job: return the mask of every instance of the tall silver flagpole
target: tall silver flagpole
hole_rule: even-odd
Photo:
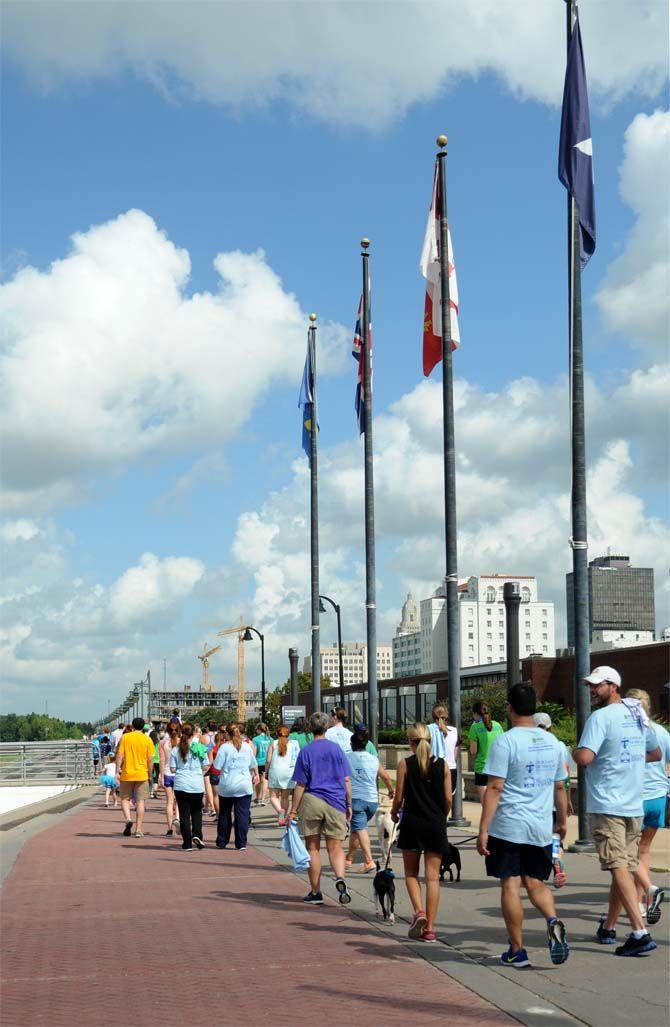
[[[316,327],[317,314],[310,314],[309,340],[312,374],[312,408],[310,430],[310,508],[311,574],[311,618],[312,696],[313,712],[319,712],[321,707],[320,625],[319,592],[319,541],[318,518],[318,464],[317,443],[318,431],[317,398]]]
[[[578,740],[590,713],[590,694],[583,680],[590,674],[590,638],[588,572],[585,431],[584,368],[582,318],[579,209],[572,194],[568,191],[568,268],[569,340],[572,485],[571,490],[573,585],[575,660],[574,695]],[[578,770],[578,838],[575,844],[580,847],[590,845],[590,825],[586,807],[586,770],[582,766]],[[576,5],[574,0],[568,0],[566,7],[567,20],[566,31],[568,51],[576,17]]]
[[[365,237],[361,242],[362,251],[363,289],[361,334],[364,375],[364,446],[366,589],[367,666],[368,700],[368,726],[370,737],[376,746],[378,737],[378,697],[376,656],[377,644],[376,621],[376,585],[373,451],[372,423],[371,350],[370,325],[369,240]]]
[[[438,165],[438,182],[440,251],[441,317],[443,407],[445,502],[446,583],[449,718],[452,724],[461,734],[460,647],[460,629],[458,592],[455,439],[453,389],[452,340],[450,302],[446,176],[447,137],[441,134],[436,141],[440,149],[437,155]],[[462,797],[459,773],[459,784],[453,796],[451,823],[458,825],[467,825],[462,813]]]

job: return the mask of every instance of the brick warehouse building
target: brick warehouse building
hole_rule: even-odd
[[[653,714],[667,722],[669,718],[670,642],[661,642],[638,646],[594,652],[590,657],[591,668],[601,665],[608,665],[618,670],[622,677],[624,695],[628,688],[642,687],[650,693]],[[434,702],[448,699],[448,675],[446,671],[408,677],[378,681],[380,728],[403,727],[410,723],[428,718]],[[568,708],[574,708],[573,684],[574,656],[544,657],[532,656],[521,661],[520,679],[531,681],[536,689],[539,702],[548,701],[561,703]],[[504,684],[506,680],[506,664],[500,663],[461,669],[461,688],[466,693],[484,685]],[[345,688],[345,703],[350,723],[367,720],[366,685],[362,683]],[[322,688],[322,706],[327,709],[339,703],[339,688]],[[311,693],[301,692],[298,700],[311,712]]]

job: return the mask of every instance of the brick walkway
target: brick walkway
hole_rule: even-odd
[[[424,1025],[502,1027],[516,1022],[401,945],[332,902],[320,908],[304,908],[305,877],[292,875],[252,848],[242,852],[212,848],[185,854],[166,837],[158,802],[151,802],[143,841],[122,837],[120,812],[103,809],[97,799],[26,843],[2,891],[2,1027],[45,1024],[86,1027],[118,1022],[127,1027],[198,1022],[311,1026],[327,1019],[329,1026],[395,1027],[415,1020]],[[214,826],[206,824],[206,842],[213,843]]]

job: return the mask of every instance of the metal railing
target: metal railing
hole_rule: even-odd
[[[78,741],[55,741],[48,742],[0,743],[0,785],[27,785],[49,783],[74,783],[93,782],[103,770],[94,768],[90,743]]]

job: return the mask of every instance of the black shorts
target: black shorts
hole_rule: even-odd
[[[551,843],[544,847],[517,843],[489,836],[488,847],[490,855],[485,858],[487,876],[498,878],[525,876],[544,881],[548,880],[552,869],[552,847]]]
[[[475,772],[475,786],[486,787],[488,783],[488,776],[487,774]]]
[[[266,766],[264,765],[259,765],[257,768],[258,773],[260,778],[264,778],[266,770]]]

